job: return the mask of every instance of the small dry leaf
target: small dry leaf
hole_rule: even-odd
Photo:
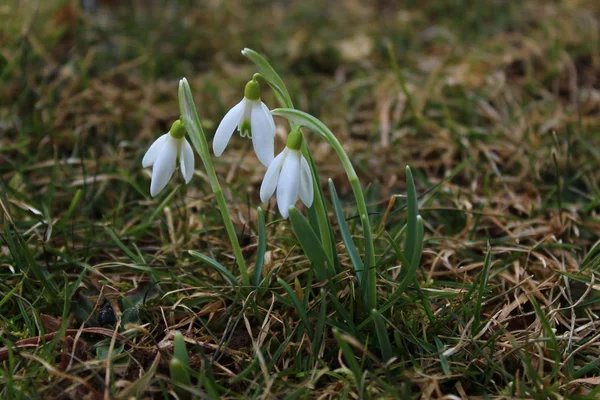
[[[62,323],[62,318],[56,318],[46,314],[40,313],[40,318],[43,325],[47,333],[55,332],[59,330]]]

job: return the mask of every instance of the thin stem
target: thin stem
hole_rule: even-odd
[[[272,115],[278,115],[286,118],[290,121],[305,127],[318,134],[328,141],[337,154],[341,161],[351,185],[357,205],[358,213],[361,217],[361,222],[365,238],[365,248],[366,257],[364,266],[367,271],[367,291],[368,309],[376,308],[376,283],[375,254],[373,242],[371,239],[371,229],[366,202],[364,196],[358,177],[348,156],[344,150],[341,144],[335,136],[324,123],[311,115],[302,111],[287,108],[289,109],[276,109],[272,111]]]
[[[212,163],[206,139],[196,109],[188,82],[184,77],[180,82],[179,89],[179,101],[181,114],[184,124],[190,135],[189,136],[196,151],[199,155],[203,163],[207,173],[211,187],[216,198],[223,220],[240,272],[243,284],[248,288],[251,284],[246,265],[234,226],[227,208],[227,203],[222,190]]]
[[[288,91],[282,79],[266,60],[259,54],[253,50],[247,48],[242,50],[242,54],[250,59],[257,67],[259,71],[253,75],[252,79],[256,80],[260,79],[266,82],[275,93],[278,100],[282,106],[291,109],[295,109]],[[325,205],[325,199],[321,190],[315,190],[315,199],[313,206],[317,217],[320,236],[323,247],[331,260],[335,260],[329,222]],[[314,184],[319,188],[320,183],[318,173],[313,162],[309,163]],[[307,159],[312,159],[312,155],[304,139],[302,148],[302,152]],[[291,130],[295,129],[300,126],[294,121],[290,120],[289,122]]]

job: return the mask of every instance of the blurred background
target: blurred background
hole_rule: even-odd
[[[141,169],[141,159],[150,144],[178,117],[177,82],[184,75],[189,80],[209,142],[221,118],[242,96],[244,86],[256,69],[239,51],[249,46],[267,57],[287,85],[296,107],[323,119],[347,149],[365,187],[373,213],[383,213],[391,195],[404,193],[404,165],[413,167],[421,194],[453,175],[424,206],[428,232],[434,237],[452,237],[454,247],[468,248],[473,237],[525,242],[536,243],[549,235],[587,246],[599,233],[596,215],[600,201],[600,44],[600,3],[593,0],[535,1],[338,1],[214,1],[4,0],[0,7],[0,173],[21,228],[44,235],[42,222],[63,215],[79,189],[82,197],[74,223],[75,241],[99,241],[94,223],[110,224],[122,237],[160,248],[165,238],[148,224],[134,229],[135,225],[154,220],[157,203],[149,198],[150,170]],[[235,136],[224,155],[215,161],[219,175],[226,181],[239,232],[249,233],[259,200],[257,191],[265,171],[253,155],[250,142]],[[195,234],[219,219],[198,159],[194,183],[177,191],[175,221],[162,219],[161,228],[168,221],[171,240],[192,248],[206,245]],[[323,180],[333,178],[343,199],[349,188],[343,170],[328,145],[309,133],[308,139]],[[510,228],[486,215],[502,214],[527,222]],[[278,134],[276,152],[283,148],[288,122],[277,118]],[[262,98],[271,109],[278,106],[270,89],[263,84]],[[83,256],[105,258],[104,247]],[[178,173],[169,188],[182,183]],[[388,223],[401,220],[394,213]]]
[[[110,183],[123,190],[103,194],[104,206],[135,189],[147,194],[148,175],[139,168],[141,157],[154,138],[165,132],[177,116],[176,83],[184,75],[191,83],[200,116],[210,138],[224,113],[241,98],[243,86],[255,70],[239,51],[246,46],[261,52],[279,72],[291,91],[296,107],[323,119],[351,152],[364,181],[379,184],[385,199],[399,183],[406,163],[418,169],[433,183],[469,157],[487,167],[464,172],[469,191],[478,182],[506,189],[503,173],[515,178],[515,190],[524,194],[536,180],[543,184],[555,170],[550,156],[554,142],[552,132],[563,138],[569,133],[597,131],[600,66],[598,17],[600,6],[597,1],[371,1],[344,0],[332,4],[320,1],[144,1],[89,0],[5,1],[0,5],[1,82],[0,107],[3,178],[11,179],[18,172],[30,174],[43,171],[32,166],[49,158],[90,161],[85,170],[68,162],[56,172],[68,178],[54,184],[79,186],[92,173],[100,186]],[[244,140],[233,140],[239,152],[229,150],[220,161],[224,170],[235,164],[254,186],[264,173],[252,174],[258,165]],[[337,177],[339,169],[326,145],[316,139],[311,142],[324,177]],[[263,99],[272,109],[277,106],[269,89],[263,87]],[[278,121],[281,136],[286,134],[286,121]],[[588,134],[591,145],[599,142]]]
[[[154,318],[144,341],[147,353],[131,351],[143,361],[118,377],[133,381],[150,365],[163,334],[200,309],[213,326],[197,325],[197,333],[216,347],[235,312],[241,314],[234,291],[184,251],[193,248],[232,266],[233,262],[219,214],[198,157],[193,182],[185,187],[179,173],[156,199],[149,198],[150,170],[140,168],[146,148],[178,118],[177,83],[184,75],[190,83],[209,143],[222,116],[242,98],[244,85],[257,70],[239,51],[248,46],[265,56],[285,81],[296,107],[315,115],[328,125],[349,153],[367,194],[373,224],[378,230],[378,251],[388,246],[382,231],[404,225],[403,198],[387,209],[391,197],[405,193],[405,165],[413,167],[427,239],[418,278],[431,300],[422,302],[434,309],[439,338],[456,338],[450,364],[438,362],[441,342],[413,340],[399,363],[412,391],[459,393],[464,387],[484,394],[514,391],[513,381],[539,367],[541,380],[546,380],[542,347],[529,351],[530,332],[546,335],[527,297],[532,293],[547,307],[554,305],[552,325],[565,332],[575,329],[560,307],[591,292],[578,312],[589,317],[577,334],[586,339],[571,359],[583,378],[597,370],[597,320],[586,307],[597,307],[597,292],[591,290],[599,258],[585,258],[600,232],[600,0],[585,0],[264,1],[0,0],[0,194],[4,235],[21,235],[25,251],[65,289],[70,282],[87,288],[73,296],[74,329],[89,320],[100,297],[123,299],[143,282],[152,281],[163,295],[143,310],[144,324]],[[256,239],[256,208],[259,204],[258,189],[265,170],[253,154],[251,143],[235,135],[222,157],[214,158],[245,253],[251,261]],[[522,366],[519,353],[508,349],[514,342],[491,333],[489,357],[476,338],[466,338],[472,298],[463,298],[463,286],[477,281],[490,243],[494,263],[482,319],[495,315],[526,351],[540,355],[541,364]],[[304,283],[308,263],[297,247],[286,223],[273,223],[277,213],[270,207],[267,269],[277,267],[281,277]],[[41,296],[37,290],[19,290],[29,303],[2,300],[0,332],[13,341],[37,335],[28,304],[59,317],[63,311]],[[331,148],[312,133],[305,132],[323,182],[332,177],[351,221],[355,212],[346,176]],[[403,338],[413,338],[431,329],[416,302],[389,312]],[[0,293],[38,283],[25,274],[15,275],[13,266],[17,259],[3,243],[0,255]],[[226,361],[227,367],[238,374],[255,355],[249,336],[241,327],[228,347],[246,356]],[[46,370],[28,357],[23,368],[33,393],[46,378]],[[185,311],[167,321],[160,307],[176,307],[185,288],[200,288],[211,296],[185,296]],[[553,381],[548,394],[574,383],[553,366]],[[294,364],[301,382],[306,365],[288,354],[274,369]],[[283,148],[288,122],[277,118],[276,153]],[[284,343],[288,321],[272,325],[272,339]],[[262,99],[271,108],[279,107],[270,89],[263,84]],[[332,345],[328,367],[338,368],[337,349]],[[279,304],[282,315],[296,315],[293,307]],[[392,292],[384,275],[379,290]],[[327,378],[335,394],[338,376]],[[448,377],[442,389],[437,386],[443,373]],[[567,273],[582,273],[567,283]],[[350,222],[358,244],[361,234]],[[85,313],[76,307],[90,303]],[[255,378],[262,379],[257,363]]]

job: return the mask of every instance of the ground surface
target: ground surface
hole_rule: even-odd
[[[345,1],[332,8],[319,1],[256,1],[252,6],[238,0],[198,2],[99,1],[94,10],[83,12],[74,1],[11,1],[0,3],[0,240],[0,398],[166,398],[175,393],[168,369],[174,330],[186,334],[195,394],[208,398],[360,397],[419,398],[592,398],[600,393],[599,291],[600,235],[600,3],[596,1],[406,1],[402,7],[391,1]],[[141,169],[141,158],[152,141],[178,117],[177,81],[187,76],[209,141],[224,113],[241,98],[243,86],[256,70],[239,52],[246,46],[261,52],[281,74],[297,107],[323,119],[348,150],[367,194],[376,240],[379,303],[395,356],[384,364],[372,325],[365,321],[349,261],[332,214],[339,245],[340,272],[336,297],[322,290],[287,221],[280,220],[273,204],[268,210],[266,268],[291,286],[305,309],[301,313],[275,278],[262,292],[245,296],[187,250],[195,250],[214,258],[238,274],[212,191],[198,160],[193,182],[185,187],[179,174],[156,199],[149,196],[149,171]],[[256,253],[258,189],[265,170],[252,153],[250,143],[237,137],[215,164],[250,268]],[[412,166],[425,225],[425,246],[416,282],[399,298],[389,303],[401,266],[389,243],[405,222],[405,165]],[[306,133],[328,197],[327,178],[334,180],[360,252],[362,235],[348,181],[331,148],[318,137]],[[354,355],[342,351],[332,329],[337,327]],[[278,119],[278,150],[288,129],[285,120]],[[263,89],[263,100],[272,108],[278,106],[271,91]]]

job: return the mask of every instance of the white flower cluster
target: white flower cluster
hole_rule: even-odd
[[[313,204],[314,190],[311,171],[307,161],[301,152],[303,137],[298,128],[289,134],[285,149],[275,158],[274,153],[275,122],[268,108],[260,99],[260,85],[254,78],[246,84],[243,99],[227,112],[217,129],[213,141],[213,152],[217,157],[221,156],[236,128],[242,137],[251,138],[258,160],[267,168],[260,190],[261,201],[266,202],[276,193],[278,207],[283,218],[288,219],[289,211],[299,198],[308,208]],[[179,164],[185,182],[190,183],[194,169],[194,157],[192,149],[185,137],[186,128],[181,120],[177,120],[172,126],[169,132],[159,137],[149,148],[142,161],[143,168],[153,166],[150,194],[154,197],[165,187]]]

